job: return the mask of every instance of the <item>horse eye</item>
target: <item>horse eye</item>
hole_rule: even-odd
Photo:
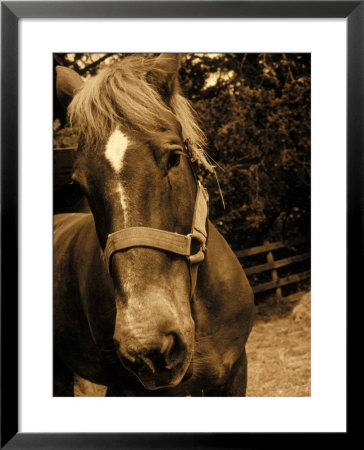
[[[172,167],[176,167],[180,164],[181,154],[176,152],[171,152],[168,159],[168,169],[171,169]]]

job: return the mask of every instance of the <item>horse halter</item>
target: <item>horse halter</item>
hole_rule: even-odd
[[[196,177],[194,170],[192,168],[197,184],[197,190],[191,232],[186,235],[148,227],[130,227],[122,229],[108,235],[104,253],[104,258],[109,274],[113,255],[117,252],[125,250],[133,247],[146,247],[170,252],[185,257],[189,264],[189,268],[191,283],[190,297],[192,298],[196,287],[198,266],[204,260],[206,248],[207,234],[208,204],[208,195],[207,191]],[[189,157],[190,165],[191,161]]]

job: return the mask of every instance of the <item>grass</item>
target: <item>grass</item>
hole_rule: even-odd
[[[311,358],[310,293],[306,293],[289,313],[286,309],[284,317],[274,312],[268,318],[266,310],[263,315],[258,312],[256,322],[253,328],[247,344],[248,368],[248,379],[247,396],[252,397],[301,397],[310,396],[311,374]]]

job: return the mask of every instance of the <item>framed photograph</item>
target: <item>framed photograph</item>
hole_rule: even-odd
[[[276,439],[309,441],[311,433],[335,433],[335,439],[347,439],[347,303],[362,272],[363,186],[363,50],[364,2],[243,1],[23,2],[2,2],[1,227],[1,446],[7,448],[258,448]]]

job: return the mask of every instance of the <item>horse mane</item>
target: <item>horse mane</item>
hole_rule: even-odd
[[[69,118],[71,125],[81,132],[83,141],[88,144],[107,140],[110,130],[117,127],[121,118],[127,121],[129,125],[147,133],[152,133],[164,126],[161,117],[172,114],[181,125],[183,139],[188,139],[191,148],[195,156],[207,170],[211,172],[212,168],[206,158],[204,148],[206,141],[205,135],[197,123],[196,114],[188,100],[175,90],[170,100],[170,107],[165,103],[155,86],[147,81],[147,74],[153,72],[156,58],[139,56],[129,56],[121,61],[103,69],[95,76],[86,81],[73,99],[68,109]]]

